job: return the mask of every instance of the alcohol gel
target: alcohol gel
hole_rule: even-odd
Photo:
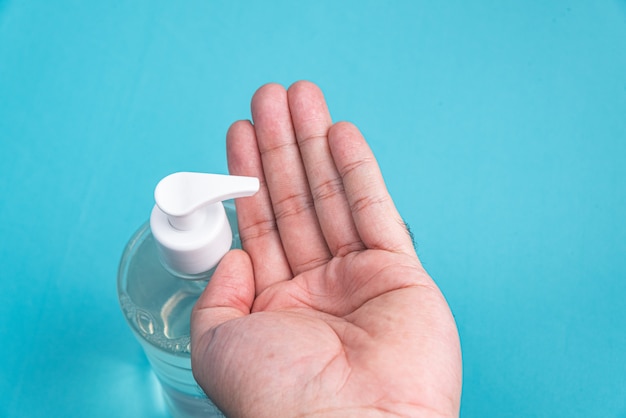
[[[149,223],[144,224],[132,237],[124,250],[118,274],[118,295],[122,310],[133,332],[141,344],[163,389],[166,402],[173,417],[219,417],[223,416],[204,394],[192,375],[190,352],[190,317],[192,308],[205,287],[220,259],[232,248],[241,248],[234,204],[225,200],[252,195],[259,189],[257,178],[182,172],[165,177],[155,188],[155,204]]]

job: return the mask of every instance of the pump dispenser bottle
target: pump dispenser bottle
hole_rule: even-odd
[[[149,221],[132,236],[123,253],[118,274],[118,295],[122,310],[133,332],[141,344],[162,387],[166,403],[173,417],[200,417],[223,416],[204,394],[195,381],[191,370],[190,347],[190,315],[195,302],[202,292],[220,260],[231,248],[241,248],[234,205],[231,199],[253,195],[260,188],[257,178],[199,173],[181,172],[169,175],[160,181],[155,190],[155,204]]]

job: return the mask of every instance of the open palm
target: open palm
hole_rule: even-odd
[[[258,90],[252,101],[253,124],[243,120],[232,125],[227,138],[230,173],[259,177],[262,188],[256,196],[236,201],[243,250],[231,251],[222,261],[192,314],[192,362],[195,378],[209,396],[229,416],[279,417],[284,416],[451,416],[458,415],[461,386],[461,357],[456,327],[446,301],[415,255],[411,238],[388,193],[375,158],[358,130],[349,123],[332,124],[321,90],[309,82],[298,82],[287,90],[273,83]]]

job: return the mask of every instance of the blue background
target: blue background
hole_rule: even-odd
[[[287,85],[299,79],[313,80],[325,91],[334,120],[349,119],[361,128],[376,154],[398,207],[416,235],[420,257],[445,294],[458,321],[464,356],[463,417],[626,417],[626,29],[626,1],[297,1],[238,2],[226,1],[0,1],[0,416],[166,417],[153,376],[120,311],[116,297],[116,268],[126,240],[150,214],[154,184],[165,175],[179,170],[226,172],[224,135],[231,121],[249,117],[249,99],[257,87],[272,80]]]

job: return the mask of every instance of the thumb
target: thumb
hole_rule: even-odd
[[[229,321],[249,315],[254,298],[255,290],[253,270],[250,258],[247,253],[241,250],[233,250],[226,254],[221,261],[204,291],[196,302],[191,317],[191,361],[193,373],[196,380],[205,391],[215,385],[215,377],[220,375],[219,367],[222,361],[217,361],[216,356],[223,355],[226,351],[215,348],[221,344],[228,345],[228,341],[217,337],[219,326]]]
[[[233,319],[242,317],[250,314],[251,307],[254,300],[255,288],[252,265],[249,255],[241,250],[232,250],[223,257],[204,291],[196,302],[191,317],[191,331],[192,343],[203,335],[225,322]]]

